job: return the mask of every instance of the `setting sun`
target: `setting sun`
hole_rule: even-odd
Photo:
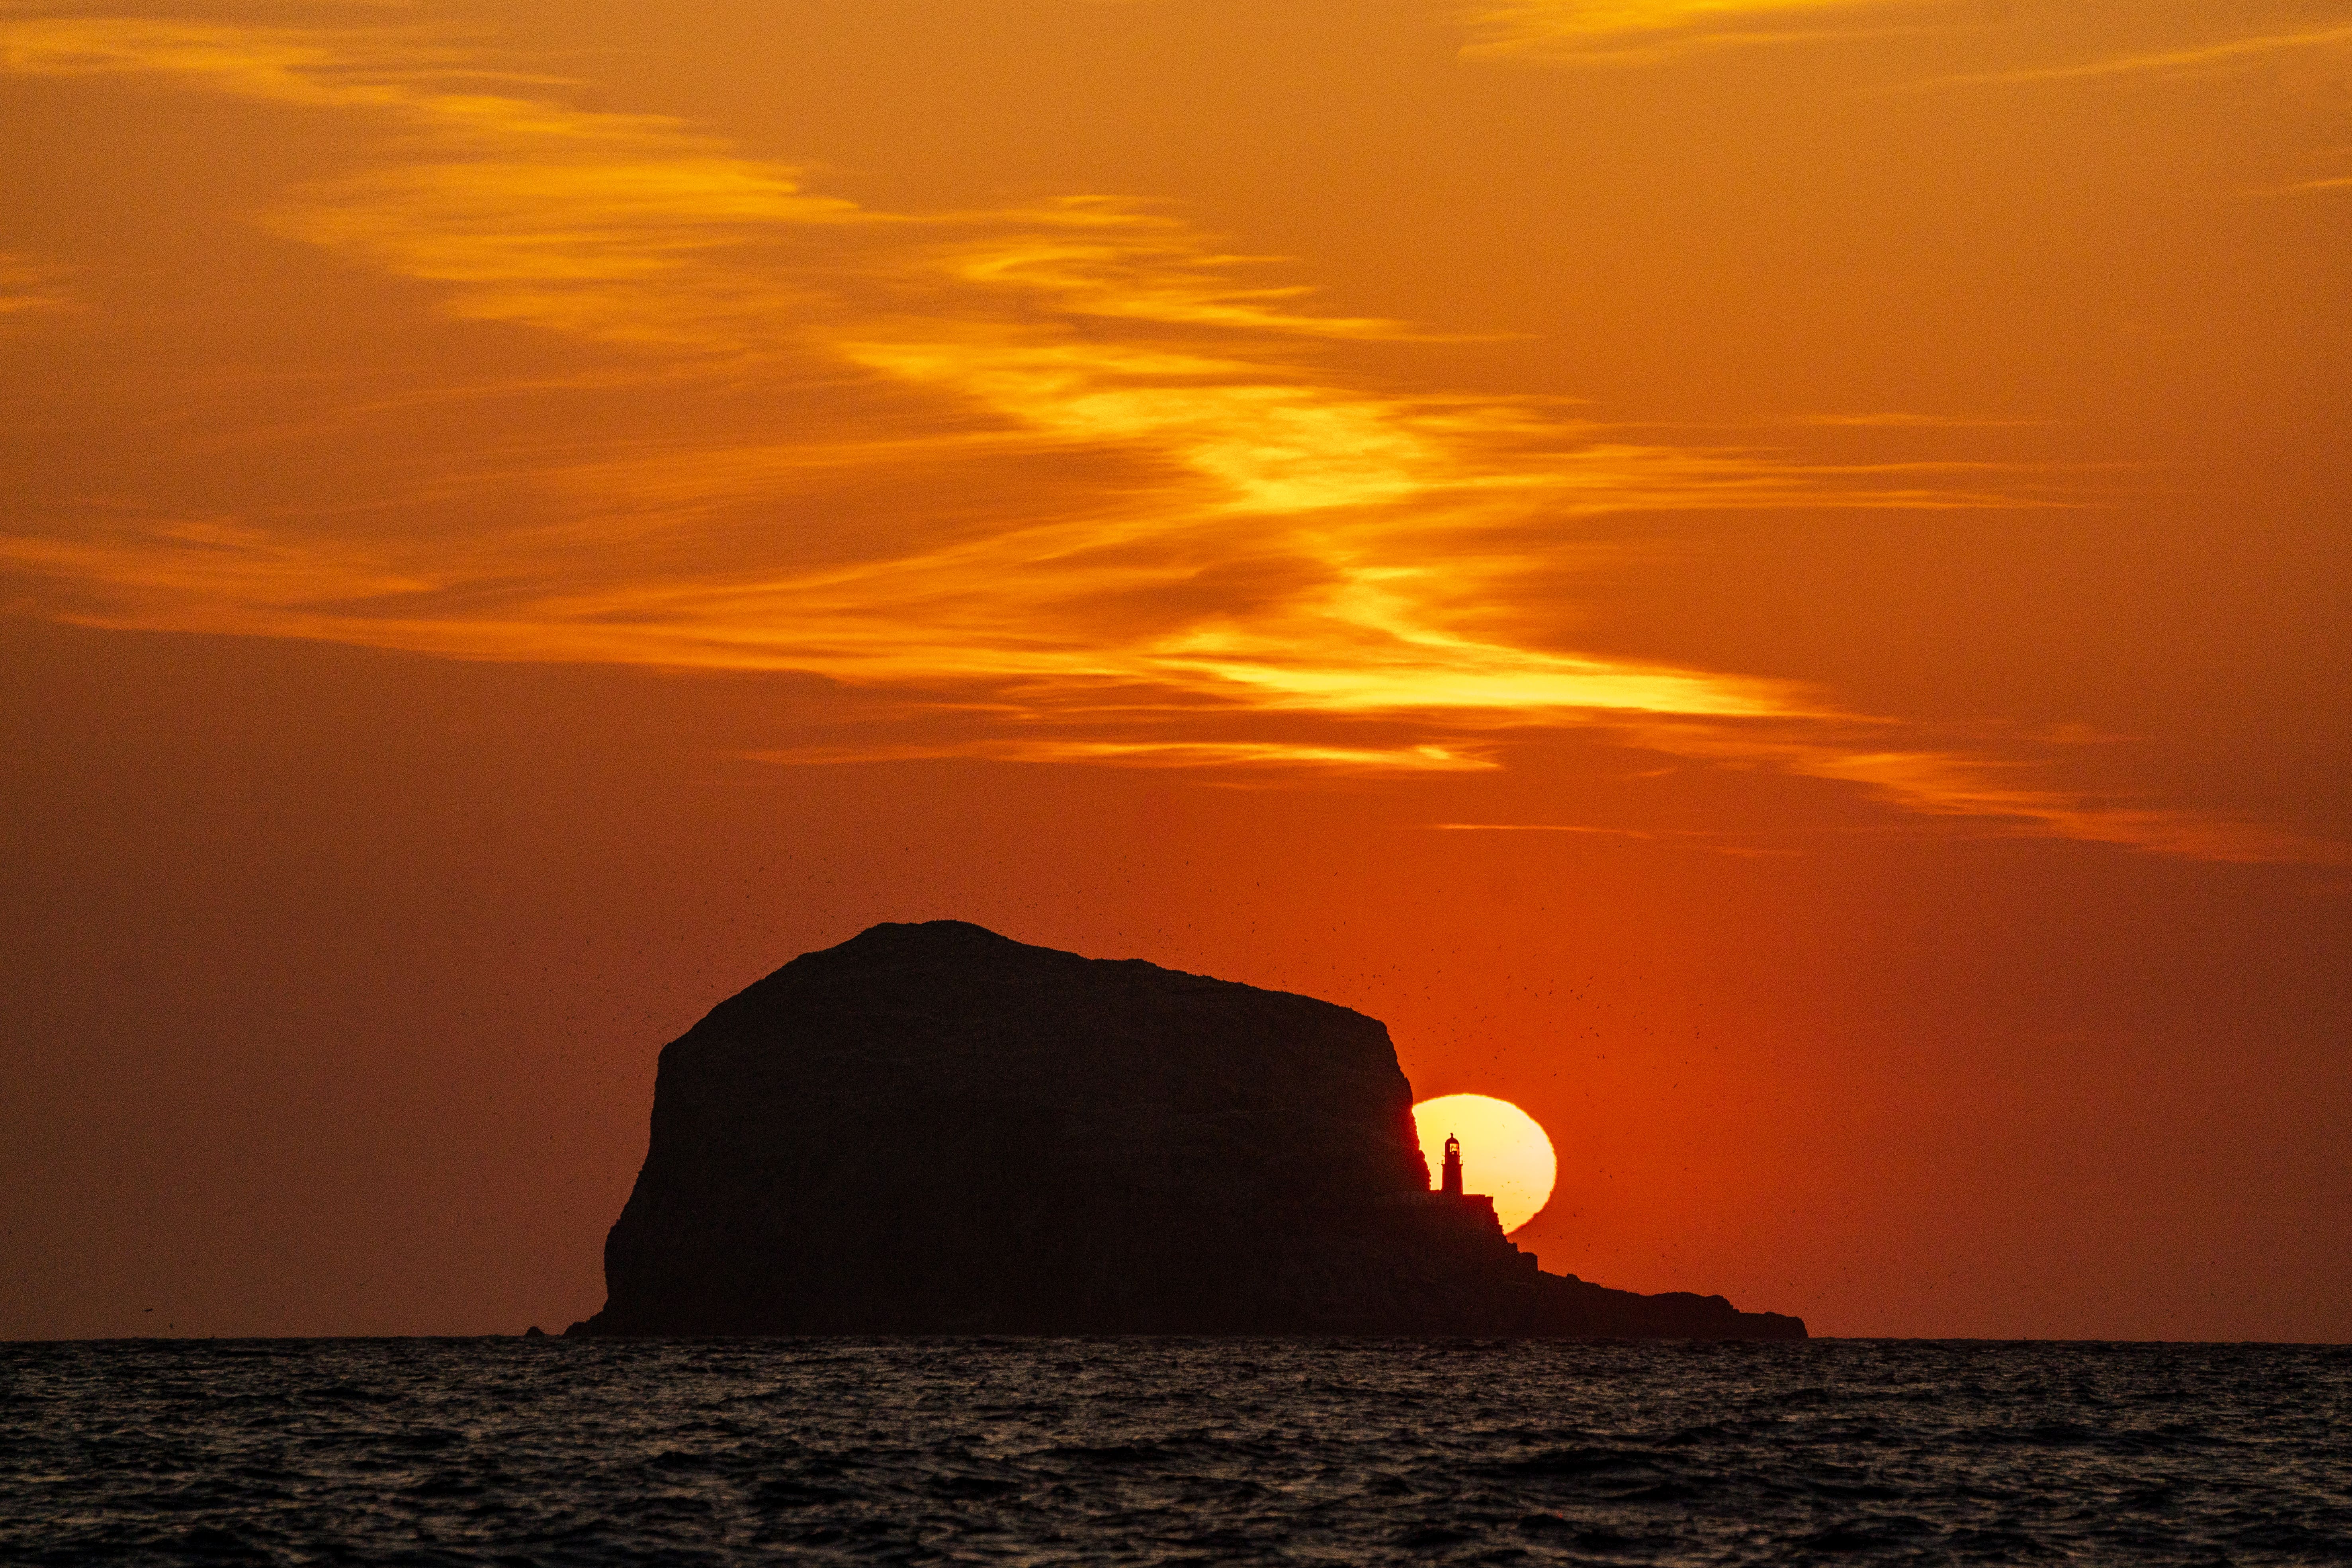
[[[1543,1128],[1528,1113],[1507,1101],[1485,1095],[1464,1093],[1435,1098],[1414,1105],[1413,1111],[1420,1144],[1434,1182],[1441,1166],[1445,1141],[1450,1136],[1460,1140],[1465,1192],[1492,1195],[1499,1222],[1507,1233],[1519,1227],[1542,1210],[1550,1196],[1558,1173],[1554,1149]]]

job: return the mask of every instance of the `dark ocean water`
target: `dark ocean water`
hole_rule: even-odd
[[[755,1560],[1099,1564],[1188,1562],[1704,1563],[1843,1562],[2352,1563],[2352,1348],[1822,1342],[1788,1345],[1203,1340],[603,1342],[505,1340],[143,1342],[0,1345],[0,1558],[9,1563],[704,1563]]]

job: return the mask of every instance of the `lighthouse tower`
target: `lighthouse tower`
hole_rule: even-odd
[[[1442,1169],[1441,1193],[1459,1198],[1464,1193],[1459,1139],[1450,1135],[1445,1142]]]

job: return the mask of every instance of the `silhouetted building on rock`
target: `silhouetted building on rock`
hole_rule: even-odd
[[[1526,1273],[1537,1270],[1538,1258],[1508,1243],[1490,1195],[1465,1193],[1460,1141],[1450,1134],[1444,1146],[1439,1188],[1424,1195],[1437,1215],[1441,1237],[1475,1247],[1480,1255],[1490,1255],[1494,1243],[1500,1242],[1510,1249],[1509,1266]]]
[[[607,1305],[572,1334],[1060,1332],[1441,1333],[1802,1338],[1798,1319],[1738,1312],[1719,1297],[1633,1295],[1549,1274],[1504,1237],[1486,1198],[1432,1191],[1412,1119],[1412,1096],[1382,1025],[1338,1005],[1127,961],[1098,961],[1015,942],[961,921],[877,926],[838,947],[804,955],[723,1004],[661,1053],[645,1167],[606,1243]]]

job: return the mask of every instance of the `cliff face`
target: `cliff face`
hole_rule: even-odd
[[[1802,1337],[1797,1321],[1734,1312],[1718,1299],[1635,1297],[1538,1273],[1484,1212],[1433,1197],[1412,1129],[1410,1091],[1382,1025],[1342,1007],[1136,963],[1096,961],[1014,942],[965,923],[878,926],[837,948],[803,956],[721,1005],[661,1054],[648,1158],[606,1246],[607,1306],[573,1333],[1005,1332],[1524,1332]]]

